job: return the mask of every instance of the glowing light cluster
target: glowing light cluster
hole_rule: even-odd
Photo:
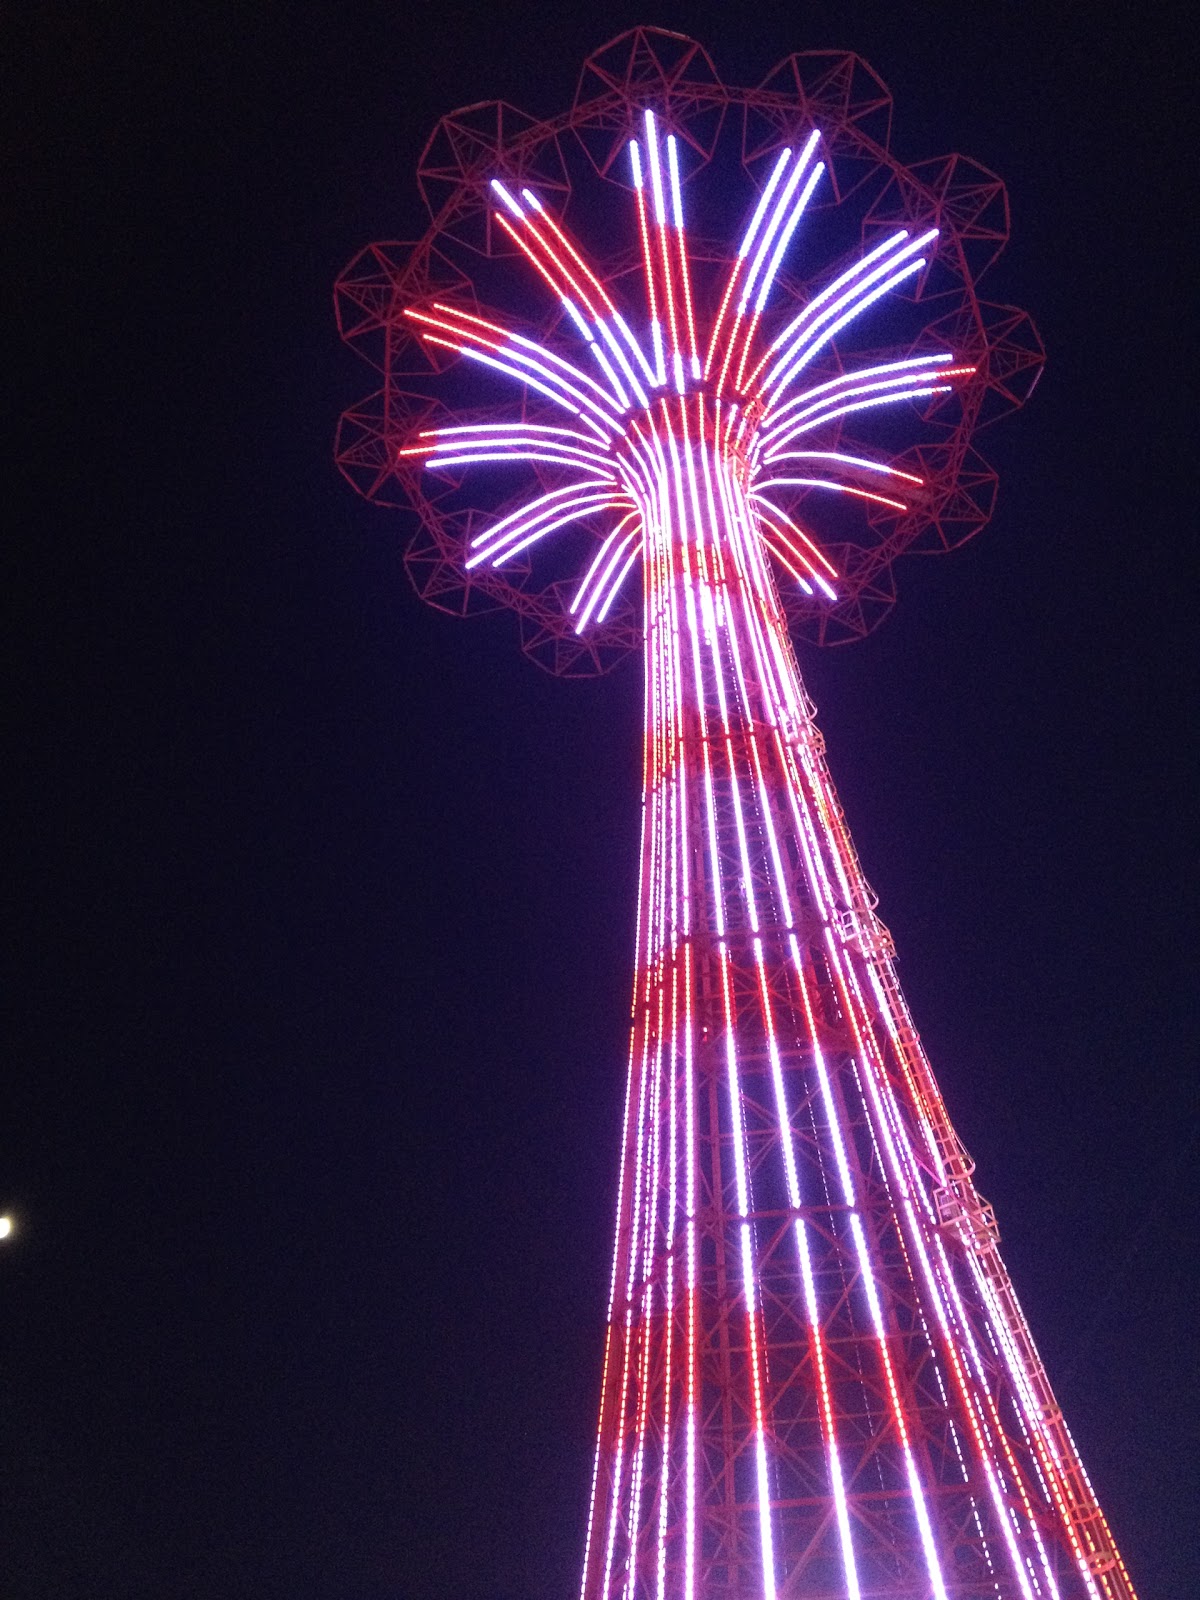
[[[500,324],[439,301],[406,312],[424,340],[500,371],[577,419],[572,426],[491,423],[428,430],[400,454],[421,457],[432,471],[486,463],[536,464],[575,470],[575,480],[539,495],[476,538],[465,564],[498,566],[582,518],[608,518],[612,524],[570,610],[577,633],[604,619],[637,563],[645,560],[658,451],[664,446],[695,469],[685,430],[707,428],[712,472],[732,465],[748,500],[750,526],[785,574],[806,592],[836,601],[838,572],[779,498],[822,489],[904,513],[903,491],[922,487],[922,479],[884,462],[841,451],[797,448],[799,442],[849,414],[950,392],[952,380],[973,374],[946,352],[931,352],[806,383],[805,372],[836,337],[884,296],[925,269],[938,232],[898,230],[839,275],[768,341],[759,336],[774,282],[806,209],[826,174],[815,129],[798,152],[786,147],[779,155],[734,258],[707,339],[697,320],[682,195],[679,145],[674,133],[662,139],[654,111],[644,111],[644,137],[628,146],[648,314],[640,338],[570,236],[528,186],[514,194],[499,178],[492,180],[496,222],[559,300],[569,332],[584,342],[591,369]],[[896,485],[897,494],[881,493],[881,480]]]
[[[583,1600],[778,1600],[803,1594],[1028,1600],[1131,1600],[1133,1590],[1056,1406],[996,1247],[995,1233],[913,1027],[840,810],[785,625],[776,578],[835,603],[841,575],[795,502],[817,490],[903,514],[923,480],[820,434],[847,415],[946,393],[975,370],[944,350],[839,366],[817,365],[841,333],[929,264],[937,230],[894,230],[776,327],[769,327],[773,284],[826,173],[817,132],[777,156],[709,317],[692,284],[678,142],[647,109],[628,151],[646,306],[625,312],[533,190],[493,182],[497,223],[561,303],[563,331],[584,345],[584,361],[441,300],[407,310],[422,339],[495,369],[554,408],[553,419],[431,428],[403,449],[434,472],[513,464],[550,474],[537,493],[473,538],[466,566],[499,566],[584,518],[604,529],[569,606],[577,631],[603,620],[640,561],[645,613],[645,752],[636,978],[601,1403],[582,1589]]]

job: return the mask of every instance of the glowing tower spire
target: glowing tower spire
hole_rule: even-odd
[[[607,1332],[581,1600],[868,1600],[1132,1600],[1134,1592],[1059,1410],[1000,1256],[994,1215],[978,1193],[897,983],[892,948],[848,836],[791,643],[785,603],[834,612],[863,580],[854,547],[822,538],[823,508],[847,504],[901,528],[949,501],[938,470],[878,444],[926,425],[913,406],[976,413],[995,351],[954,320],[890,355],[851,353],[863,327],[876,351],[898,296],[917,293],[944,244],[935,218],[874,227],[862,250],[783,306],[776,287],[815,207],[829,202],[829,156],[819,124],[775,145],[737,248],[719,274],[702,274],[690,248],[684,199],[690,146],[665,94],[656,101],[626,88],[631,227],[641,249],[641,294],[605,279],[534,181],[514,181],[500,151],[487,183],[492,228],[552,296],[560,321],[537,339],[451,292],[410,293],[386,312],[389,339],[416,338],[437,363],[462,356],[508,382],[521,405],[501,420],[380,426],[386,474],[403,474],[426,517],[471,474],[536,476],[534,491],[500,516],[458,522],[450,541],[460,573],[487,575],[542,560],[589,528],[594,546],[564,593],[563,630],[578,640],[605,626],[641,577],[645,734],[636,967]]]

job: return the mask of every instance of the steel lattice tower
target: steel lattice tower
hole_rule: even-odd
[[[531,653],[562,672],[601,668],[640,637],[645,671],[645,738],[636,971],[607,1336],[582,1600],[968,1600],[1131,1600],[1134,1592],[1053,1395],[1000,1255],[994,1214],[980,1197],[900,990],[891,947],[848,835],[793,649],[789,622],[822,639],[863,633],[891,596],[889,565],[901,549],[949,547],[986,521],[994,480],[967,440],[990,413],[1024,399],[1041,364],[1029,319],[979,300],[974,280],[1002,245],[1008,218],[999,180],[957,157],[903,169],[886,149],[890,103],[879,81],[853,56],[792,57],[756,91],[726,89],[693,42],[640,29],[592,57],[570,116],[538,125],[501,106],[473,107],[439,126],[421,168],[434,226],[417,247],[372,246],[338,282],[344,335],[378,354],[384,388],[343,420],[338,462],[371,498],[405,500],[422,515],[409,566],[427,597],[455,611],[504,600],[517,607]],[[605,177],[620,155],[641,249],[600,271],[561,222],[580,150]],[[683,187],[705,163],[714,182],[732,129],[759,193],[735,254],[695,243],[684,226]],[[532,339],[485,309],[479,294],[515,254],[551,288],[555,316]],[[448,368],[465,355],[504,377],[520,402],[451,419],[407,374],[446,370],[444,398],[472,393]],[[858,242],[807,280],[783,276],[794,239],[852,207]],[[536,481],[502,516],[481,516],[466,487],[518,468]],[[886,352],[853,342],[871,319],[894,342]],[[557,548],[583,581],[537,572]],[[828,520],[833,503],[865,511],[862,525]],[[643,601],[639,628],[629,575],[640,563]]]

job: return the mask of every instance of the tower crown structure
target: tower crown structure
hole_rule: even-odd
[[[338,282],[343,333],[375,349],[385,387],[343,419],[337,455],[352,482],[379,501],[397,490],[422,517],[409,565],[427,597],[455,611],[504,600],[517,608],[530,653],[561,671],[597,670],[639,640],[644,660],[645,730],[636,965],[610,1297],[581,1600],[969,1600],[1131,1600],[1134,1592],[1058,1407],[998,1250],[998,1229],[946,1110],[897,982],[892,946],[851,844],[792,647],[792,626],[822,640],[861,635],[890,598],[890,563],[903,549],[949,547],[986,520],[994,480],[968,441],[973,427],[1026,396],[1040,368],[1040,345],[1024,314],[980,301],[974,278],[1002,244],[1007,211],[999,180],[956,157],[905,170],[887,152],[890,100],[856,57],[792,57],[755,92],[726,89],[691,40],[636,29],[589,60],[572,115],[537,125],[501,106],[469,108],[439,126],[421,168],[434,225],[417,247],[371,246]],[[582,158],[626,191],[637,249],[600,267],[565,218]],[[731,144],[757,187],[734,247],[723,251],[689,232],[684,193],[711,219],[702,184],[729,178]],[[541,280],[552,318],[535,336],[480,303],[466,265],[491,288],[513,256]],[[442,397],[471,399],[467,366],[505,399],[449,420],[427,377],[442,372]],[[472,485],[527,480],[513,505],[481,514]],[[789,275],[798,252],[813,263],[805,279]]]

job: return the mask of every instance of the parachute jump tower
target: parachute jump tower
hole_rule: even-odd
[[[589,58],[571,111],[541,123],[495,102],[445,117],[423,153],[419,179],[432,221],[422,241],[366,248],[336,285],[341,334],[382,372],[380,389],[341,419],[336,460],[362,494],[417,513],[406,564],[424,598],[457,614],[510,605],[530,656],[566,676],[602,671],[634,647],[644,656],[645,732],[635,976],[611,1286],[581,1600],[1133,1600],[1134,1591],[1064,1421],[1000,1255],[993,1209],[980,1197],[897,981],[891,943],[850,841],[791,641],[842,642],[867,633],[893,599],[896,556],[956,547],[988,520],[996,479],[970,442],[976,429],[1025,400],[1041,369],[1042,347],[1025,313],[981,299],[975,285],[1007,239],[1007,196],[996,176],[957,155],[904,167],[889,150],[891,96],[861,59],[831,52],[790,56],[755,90],[724,86],[701,46],[679,35],[638,28]]]

